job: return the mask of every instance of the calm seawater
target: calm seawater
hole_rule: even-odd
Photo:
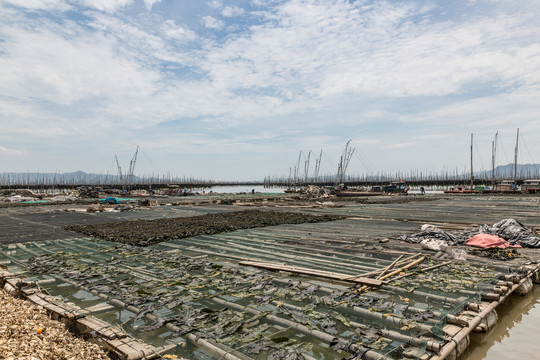
[[[540,315],[540,285],[535,285],[532,291],[528,294],[524,296],[513,295],[506,303],[501,305],[496,309],[499,317],[499,323],[491,331],[486,334],[472,334],[470,348],[458,360],[506,360],[510,359],[521,360],[527,360],[540,359],[540,339],[539,335]]]

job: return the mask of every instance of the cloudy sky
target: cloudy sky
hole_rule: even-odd
[[[141,147],[136,174],[166,173],[218,180],[255,180],[272,175],[288,175],[300,152],[324,153],[320,173],[334,173],[345,143],[350,139],[358,152],[351,160],[350,173],[468,169],[470,134],[475,134],[475,168],[490,168],[491,142],[499,131],[499,165],[513,161],[516,127],[522,134],[519,162],[540,162],[540,1],[465,0],[443,1],[241,0],[0,0],[0,171],[60,171],[115,172],[114,155],[126,170],[137,145]]]

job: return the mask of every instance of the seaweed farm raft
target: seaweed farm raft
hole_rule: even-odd
[[[0,280],[5,291],[39,305],[73,332],[103,347],[112,359],[341,359],[456,359],[469,351],[472,335],[486,333],[499,326],[497,308],[509,299],[529,293],[540,280],[540,249],[536,231],[540,226],[540,203],[537,198],[510,196],[469,197],[429,196],[387,196],[358,200],[333,201],[305,199],[294,196],[261,201],[250,197],[182,203],[156,199],[155,206],[133,207],[117,212],[99,211],[87,212],[88,204],[35,205],[0,208]]]

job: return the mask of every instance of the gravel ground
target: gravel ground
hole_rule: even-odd
[[[7,360],[110,360],[103,349],[97,345],[76,337],[66,329],[61,322],[50,319],[45,310],[27,301],[15,298],[0,288],[0,359]]]

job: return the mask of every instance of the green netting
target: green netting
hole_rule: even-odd
[[[219,249],[230,254],[242,255],[246,251],[233,243],[235,235],[230,234],[225,237],[201,237],[161,244],[152,248],[140,248],[127,245],[83,239],[6,246],[1,248],[0,256],[12,272],[28,271],[28,275],[37,278],[53,275],[58,281],[54,284],[43,286],[46,290],[84,308],[100,302],[91,292],[96,292],[138,308],[138,313],[117,309],[97,315],[114,324],[120,324],[129,333],[155,345],[183,342],[189,334],[216,341],[255,359],[350,358],[368,358],[383,355],[390,359],[417,359],[429,351],[429,344],[444,342],[442,330],[449,314],[454,315],[462,311],[467,303],[478,300],[489,291],[497,277],[497,271],[477,264],[455,263],[424,273],[413,269],[410,276],[367,292],[359,287],[321,282],[316,283],[248,267],[242,267],[199,252],[206,247],[214,252]],[[385,267],[392,262],[392,258],[369,259],[363,255],[311,254],[312,258],[308,264],[294,248],[281,249],[279,260],[320,269],[331,269],[330,259],[345,273],[358,274],[360,269],[368,270]],[[251,246],[251,255],[266,258],[273,254],[273,261],[278,248],[268,242],[261,242],[259,248]],[[196,347],[178,348],[177,354],[186,358],[202,359],[208,357]],[[437,263],[428,259],[422,264],[427,267]],[[158,316],[154,321],[148,320],[146,313]]]

